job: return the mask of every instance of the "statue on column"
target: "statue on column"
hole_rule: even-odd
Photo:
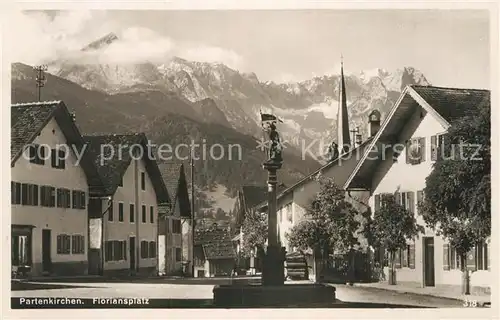
[[[278,121],[283,122],[275,117],[277,116],[269,114],[261,114],[262,126],[264,130],[268,133],[269,139],[268,144],[269,142],[268,159],[269,162],[280,163],[283,161],[282,154],[283,147],[278,131],[277,133],[276,122]]]

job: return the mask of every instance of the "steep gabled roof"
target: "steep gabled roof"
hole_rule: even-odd
[[[109,195],[113,195],[116,191],[122,178],[130,164],[132,159],[132,153],[142,147],[142,158],[145,162],[146,170],[154,187],[158,203],[170,203],[170,198],[156,161],[152,154],[148,154],[149,147],[147,138],[144,133],[136,133],[132,134],[120,134],[94,135],[84,136],[87,146],[86,153],[90,154],[95,166],[97,167],[104,186],[104,194]]]
[[[188,188],[186,178],[184,167],[183,163],[168,162],[163,165],[164,169],[163,172],[165,177],[166,185],[167,189],[172,200],[172,210],[175,211],[178,199],[181,217],[187,218],[191,218],[191,208]]]
[[[226,259],[234,259],[236,256],[235,250],[231,241],[225,241],[223,242],[218,242],[206,244],[202,245],[203,251],[205,256],[207,260]]]
[[[373,158],[373,150],[379,155],[381,151],[386,148],[374,147],[378,144],[386,142],[393,143],[396,136],[400,133],[416,107],[420,107],[433,116],[447,130],[454,120],[472,114],[481,106],[490,106],[490,90],[474,89],[448,88],[441,87],[410,85],[405,88],[379,129],[354,170],[344,184],[342,188],[347,189],[351,187],[356,178],[360,180],[367,180],[363,177],[369,175],[374,171],[373,167],[379,160],[377,157]],[[371,159],[367,160],[369,154]]]
[[[31,144],[51,119],[55,119],[66,139],[68,145],[72,146],[78,150],[81,150],[85,144],[84,140],[73,119],[73,118],[65,104],[61,101],[43,101],[39,102],[35,102],[15,104],[11,105],[11,165],[12,167],[19,158],[27,145]],[[88,154],[84,153],[83,154],[80,164],[86,175],[89,186],[92,193],[102,186],[102,182],[97,168],[93,163]]]
[[[196,230],[195,237],[195,242],[194,242],[196,246],[201,246],[206,259],[208,260],[217,259],[230,259],[235,258],[236,254],[233,245],[229,231],[227,228],[216,226],[206,229]]]
[[[475,107],[485,104],[490,104],[490,90],[472,89],[448,88],[441,87],[423,86],[413,85],[412,88],[443,118],[448,122],[452,122],[453,120],[467,115],[475,111]]]

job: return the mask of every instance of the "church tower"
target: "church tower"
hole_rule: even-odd
[[[339,154],[341,155],[349,151],[351,144],[348,116],[347,105],[346,93],[345,88],[345,82],[343,70],[343,59],[341,56],[341,72],[339,88],[339,104],[337,118],[337,131],[338,138],[337,142]]]

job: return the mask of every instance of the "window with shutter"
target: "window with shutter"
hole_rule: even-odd
[[[403,269],[408,267],[408,256],[409,258],[408,251],[408,245],[403,249],[401,251],[401,256],[402,254],[401,260]]]
[[[55,187],[49,187],[49,206],[51,207],[55,207],[56,194],[56,190]]]
[[[57,241],[56,239],[57,244],[57,248],[56,250],[57,254],[61,254],[63,249],[61,248],[63,248],[62,241],[62,237],[61,235],[57,235]]]
[[[420,156],[419,163],[421,162],[425,162],[426,160],[426,139],[425,137],[421,137],[420,139],[419,137],[420,152]]]
[[[80,199],[80,209],[85,209],[86,207],[86,193],[83,191],[81,191],[80,193],[80,197],[81,201]]]
[[[71,196],[70,191],[71,190],[67,189],[65,191],[65,206],[66,208],[70,208],[71,206]]]
[[[450,270],[450,260],[449,262],[450,254],[450,248],[449,244],[443,244],[443,270]]]
[[[78,248],[77,237],[76,235],[72,235],[72,246],[71,251],[74,255],[75,254],[78,252]]]
[[[55,149],[51,149],[51,167],[53,168],[57,168],[57,150]]]
[[[75,209],[77,208],[78,204],[77,192],[76,190],[72,190],[71,192],[72,200],[72,208]]]
[[[62,201],[63,200],[62,197],[62,189],[59,189],[59,187],[56,191],[57,197],[56,202],[56,206],[59,208],[63,206]]]
[[[438,136],[435,135],[431,136],[431,161],[436,161],[438,156],[438,144],[437,137]]]
[[[122,242],[123,258],[123,260],[127,260],[127,249],[126,251],[127,245],[127,241],[125,240],[123,241]]]
[[[399,248],[395,253],[395,268],[401,268],[401,253]]]
[[[142,212],[142,223],[146,223],[146,205],[142,205],[141,208],[142,210],[141,214]]]
[[[119,208],[118,213],[119,214],[118,219],[121,222],[125,221],[124,220],[124,204],[120,202],[119,205],[118,210]]]
[[[23,183],[21,187],[22,200],[22,204],[25,205],[29,204],[28,203],[28,185]]]
[[[410,212],[414,214],[415,212],[415,193],[412,191],[408,192],[407,191],[408,203],[408,208]]]
[[[476,257],[475,248],[473,248],[467,253],[466,258],[466,265],[467,269],[473,271],[477,270],[476,261]]]
[[[410,158],[411,157],[410,154],[410,150],[411,140],[407,140],[405,143],[405,155],[406,161],[404,161],[408,164],[411,163]]]
[[[15,204],[16,195],[15,182],[11,181],[11,204]]]
[[[149,244],[149,258],[155,258],[156,256],[156,243],[154,241],[150,241]]]
[[[413,243],[412,242],[409,246],[409,268],[411,269],[415,269],[415,244]]]
[[[130,217],[129,219],[130,223],[134,223],[135,221],[135,206],[134,204],[130,204],[129,209]]]
[[[58,162],[58,168],[61,169],[65,169],[65,165],[66,155],[64,150],[58,150],[58,157],[59,155]]]

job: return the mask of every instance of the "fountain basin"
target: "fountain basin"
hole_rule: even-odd
[[[334,303],[336,300],[335,287],[321,284],[298,284],[268,285],[235,284],[231,285],[218,285],[213,288],[214,300],[214,306],[223,308],[254,307],[271,307],[302,306]]]

